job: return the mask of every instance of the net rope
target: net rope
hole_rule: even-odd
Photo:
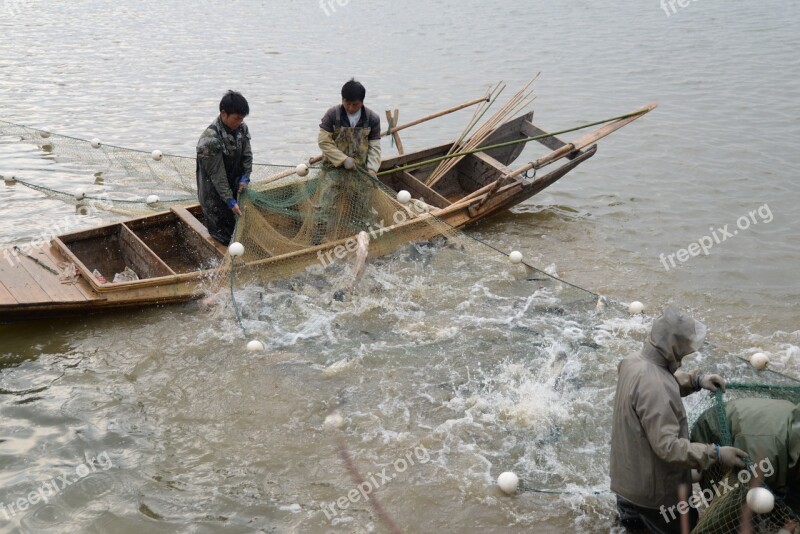
[[[193,197],[175,197],[175,190],[191,193],[196,193],[195,165],[197,160],[192,157],[164,154],[158,150],[150,152],[126,148],[104,143],[99,139],[87,140],[0,120],[0,138],[9,137],[21,142],[32,143],[49,158],[62,163],[78,163],[95,169],[95,185],[112,186],[115,192],[126,192],[126,183],[130,198],[103,199],[111,201],[100,205],[102,209],[128,215],[143,214],[175,205],[183,205],[192,202]],[[479,152],[533,142],[559,135],[644,114],[648,110],[638,110],[633,112],[539,135],[452,153],[381,172],[379,175],[417,169]],[[295,174],[296,166],[273,164],[254,164],[250,178],[254,182],[272,182]],[[26,181],[17,180],[23,185],[66,202],[83,202],[85,198],[94,198],[89,194],[62,191]],[[160,198],[154,202],[146,201],[153,195]],[[290,199],[286,199],[284,208],[292,205]],[[161,194],[167,195],[164,200],[160,199]],[[391,133],[392,124],[385,134]],[[142,190],[147,192],[142,199]]]
[[[79,206],[91,202],[97,207],[106,211],[127,215],[145,214],[197,202],[196,191],[196,159],[192,157],[164,154],[159,151],[150,152],[111,145],[96,139],[86,140],[0,120],[0,137],[36,146],[47,159],[83,172],[88,168],[93,171],[93,182],[73,191],[60,190],[13,176],[4,177],[10,182],[15,182],[53,198]],[[267,163],[255,163],[252,169],[251,180],[256,181],[270,180],[282,175],[289,175],[295,172],[296,166]],[[158,197],[158,201],[148,203],[146,198],[152,195]]]

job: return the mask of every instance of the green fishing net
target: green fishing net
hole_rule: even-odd
[[[724,446],[738,446],[751,455],[745,460],[746,468],[739,470],[726,470],[718,463],[701,473],[700,490],[695,497],[701,517],[692,534],[722,534],[742,532],[781,534],[800,532],[800,494],[800,490],[790,473],[788,455],[792,446],[791,434],[792,422],[781,428],[770,428],[770,411],[782,410],[791,415],[800,401],[800,382],[779,373],[768,372],[757,375],[753,372],[747,380],[729,381],[725,393],[719,391],[692,408],[690,415],[693,420],[691,435],[692,441],[712,442]],[[770,513],[754,513],[746,503],[748,491],[760,486],[771,491],[775,498],[775,505]],[[751,429],[740,426],[743,419],[733,419],[736,408],[745,409],[751,414],[763,409],[765,428],[759,428],[751,417]]]

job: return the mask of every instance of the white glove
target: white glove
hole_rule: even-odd
[[[346,170],[351,170],[355,169],[355,162],[353,158],[352,157],[348,157],[344,162],[344,166]]]

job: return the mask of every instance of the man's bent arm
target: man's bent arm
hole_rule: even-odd
[[[669,394],[664,384],[658,380],[649,380],[640,383],[632,400],[634,409],[638,416],[653,451],[659,458],[666,462],[687,468],[706,469],[717,461],[716,446],[712,444],[692,443],[688,439],[680,437],[680,423],[669,403]]]
[[[376,172],[379,170],[381,162],[381,144],[380,140],[370,140],[369,143],[369,148],[367,158],[367,168],[372,171]]]
[[[325,158],[329,161],[336,167],[340,167],[348,157],[345,153],[338,149],[333,138],[333,134],[322,129],[320,129],[318,137],[318,144]]]
[[[690,373],[682,371],[675,371],[674,376],[680,388],[680,393],[682,397],[684,397],[701,389],[698,384],[698,379],[702,372],[701,370],[696,370]]]

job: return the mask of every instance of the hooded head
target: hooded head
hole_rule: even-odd
[[[651,332],[645,344],[645,350],[648,345],[652,347],[665,359],[670,371],[674,373],[681,365],[681,360],[686,356],[701,349],[707,330],[704,324],[690,317],[671,305],[666,307],[660,316],[654,320]]]

